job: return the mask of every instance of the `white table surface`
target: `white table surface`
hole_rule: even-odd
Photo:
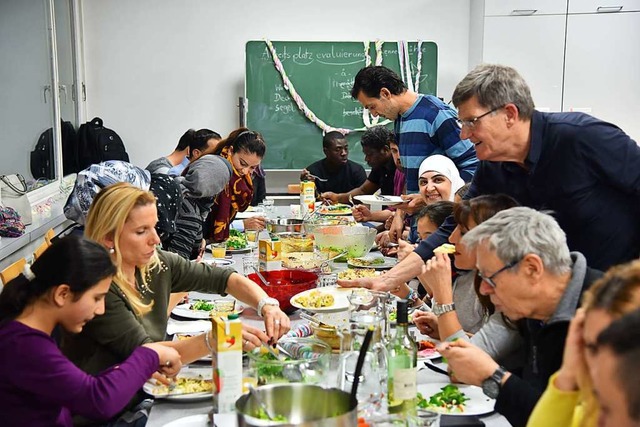
[[[159,427],[182,418],[200,414],[207,414],[212,408],[212,400],[206,400],[195,402],[180,402],[160,400],[156,400],[151,411],[147,426],[152,427]],[[447,381],[442,375],[425,368],[418,371],[418,384]],[[480,417],[487,427],[509,427],[510,423],[503,416],[495,413]],[[246,308],[241,315],[242,321],[254,326],[263,327],[262,320],[253,309]],[[216,426],[221,427],[237,427],[236,414],[216,415]],[[336,385],[337,379],[338,355],[334,355],[331,366],[334,368],[331,372],[335,378],[329,378],[329,383]],[[233,266],[239,273],[243,273],[242,258],[248,254],[237,254],[232,257],[237,263]],[[292,328],[301,323],[307,322],[300,319],[298,311],[290,315]],[[197,298],[200,294],[192,292],[192,296]],[[170,318],[169,323],[176,321]],[[440,363],[440,367],[447,367]],[[210,253],[205,256],[210,258]],[[202,427],[207,425],[203,422]]]

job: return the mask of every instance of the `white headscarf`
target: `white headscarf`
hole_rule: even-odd
[[[450,201],[454,201],[455,194],[461,187],[465,185],[464,181],[460,176],[459,172],[452,160],[445,156],[441,155],[431,155],[422,162],[419,168],[419,172],[418,176],[421,177],[424,173],[432,171],[443,175],[451,181],[451,191],[449,199]]]

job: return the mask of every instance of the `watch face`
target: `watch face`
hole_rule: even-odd
[[[498,397],[500,389],[500,385],[494,379],[491,378],[485,379],[482,384],[482,390],[484,394],[493,399],[495,399]]]

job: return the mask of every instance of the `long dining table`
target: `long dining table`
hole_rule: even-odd
[[[183,426],[208,426],[205,415],[211,411],[213,403],[211,399],[195,401],[183,401],[156,399],[151,410],[147,425],[151,427],[160,427],[168,424],[172,427]],[[450,378],[418,365],[418,385],[424,384],[448,382]],[[509,427],[510,423],[500,414],[493,412],[479,417],[487,427]],[[334,387],[338,384],[338,376],[339,354],[333,354],[325,386]],[[245,308],[241,316],[242,321],[250,325],[262,328],[264,327],[263,321],[252,308]],[[237,427],[236,414],[215,414],[215,424],[219,427]],[[254,251],[250,253],[236,253],[229,258],[235,262],[230,268],[235,268],[237,272],[245,275],[250,273],[243,270],[243,258],[247,256],[258,256]],[[180,331],[183,320],[169,318],[168,332],[173,333]],[[299,310],[290,315],[292,328],[308,322],[300,317]],[[189,297],[194,298],[216,299],[215,295],[191,293]],[[332,263],[332,270],[337,271],[346,268],[345,264]],[[446,370],[446,364],[440,358],[432,361],[436,365]],[[195,366],[202,367],[211,366],[197,361]],[[207,253],[204,260],[211,259],[211,255]],[[264,231],[262,237],[268,236]]]

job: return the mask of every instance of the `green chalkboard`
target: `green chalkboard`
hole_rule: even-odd
[[[246,44],[246,71],[245,90],[247,127],[263,134],[267,144],[267,153],[262,165],[267,169],[302,169],[311,163],[324,157],[322,150],[322,130],[302,113],[288,90],[284,87],[281,73],[275,68],[271,51],[265,41],[251,41]],[[292,86],[310,111],[329,126],[337,128],[364,130],[361,105],[349,95],[356,74],[365,64],[365,46],[363,42],[333,42],[273,41],[272,45]],[[422,55],[418,89],[419,93],[436,95],[437,80],[437,45],[432,42],[421,42]],[[397,42],[384,42],[382,46],[383,65],[401,74]],[[353,131],[348,136],[350,147],[350,159],[365,165],[359,141],[362,131]],[[418,53],[418,42],[410,42],[407,47],[412,78],[415,82]],[[371,41],[369,51],[372,64],[376,61],[376,45]]]

